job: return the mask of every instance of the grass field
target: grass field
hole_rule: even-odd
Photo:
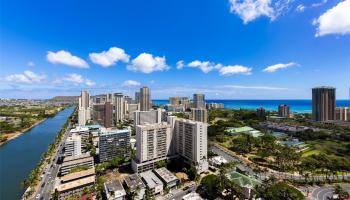
[[[310,156],[310,155],[323,153],[329,155],[345,158],[350,160],[350,142],[346,142],[325,140],[316,140],[314,141],[308,141],[307,143],[310,147],[310,149],[304,152],[303,153],[302,157]]]

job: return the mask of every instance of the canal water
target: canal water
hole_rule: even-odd
[[[60,130],[68,118],[74,110],[74,107],[70,107],[61,111],[51,118],[46,119],[45,121],[18,137],[8,142],[0,147],[0,200],[15,200],[20,199],[25,190],[21,186],[21,182],[25,179],[40,160],[43,153],[46,152],[49,144],[53,143],[56,135]]]

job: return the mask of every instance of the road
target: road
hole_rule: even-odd
[[[334,193],[334,186],[323,186],[321,187],[313,188],[312,192],[311,190],[311,196],[310,194],[309,199],[314,200],[330,200]],[[350,193],[350,184],[341,184],[341,186],[342,188]]]
[[[55,185],[55,181],[59,171],[59,166],[57,163],[58,159],[61,155],[64,145],[65,142],[69,134],[71,127],[70,123],[69,123],[66,130],[64,135],[57,149],[56,148],[55,156],[50,162],[44,170],[43,178],[41,179],[39,187],[40,187],[38,191],[36,192],[35,197],[37,199],[49,200],[51,198],[51,194],[54,189]]]

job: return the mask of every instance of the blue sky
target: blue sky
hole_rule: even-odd
[[[162,0],[92,1],[65,0],[57,1],[30,1],[0,0],[0,97],[27,98],[50,98],[57,95],[78,95],[81,89],[87,89],[94,94],[106,92],[122,92],[131,95],[141,86],[146,85],[152,88],[152,98],[166,98],[173,95],[182,95],[189,96],[196,92],[205,92],[208,99],[298,99],[311,98],[311,87],[328,84],[337,88],[337,98],[342,99],[348,98],[350,83],[350,0],[201,0],[189,0],[166,1]]]

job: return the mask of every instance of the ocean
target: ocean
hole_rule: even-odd
[[[283,104],[289,105],[291,110],[291,112],[298,113],[311,113],[312,111],[312,100],[206,100],[207,103],[223,103],[225,107],[225,108],[234,109],[250,109],[254,110],[259,107],[262,107],[270,111],[277,111],[278,109],[278,105]],[[346,107],[344,106],[350,107],[350,100],[337,100],[336,102],[336,106],[339,107]],[[158,105],[162,105],[167,104],[170,102],[167,100],[153,100],[153,104]]]

